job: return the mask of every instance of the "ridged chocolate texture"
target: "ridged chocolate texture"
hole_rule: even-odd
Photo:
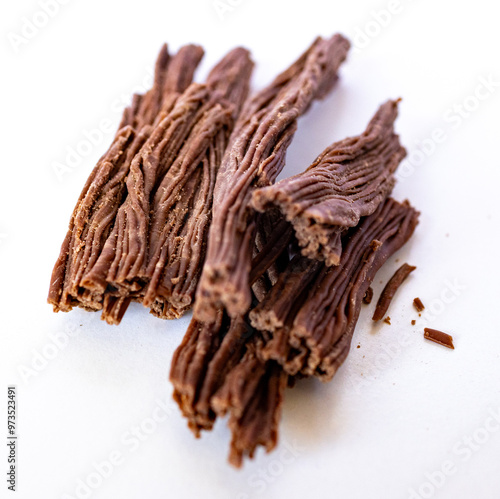
[[[112,324],[119,323],[131,300],[143,301],[146,287],[153,278],[154,284],[148,288],[147,303],[157,315],[170,318],[179,316],[190,307],[204,256],[206,234],[209,222],[215,177],[235,119],[247,95],[253,64],[246,49],[233,49],[210,73],[205,85],[193,83],[180,95],[176,94],[168,110],[164,104],[154,107],[161,111],[140,148],[136,149],[127,169],[123,198],[107,221],[108,227],[100,245],[93,248],[93,259],[79,269],[78,287],[82,298],[91,297],[94,309],[103,309],[102,318]],[[179,62],[176,55],[170,62],[182,75],[154,79],[157,85],[170,88],[173,84],[187,83],[186,75],[192,74],[186,64],[194,59],[189,51],[181,49],[185,59]],[[155,99],[150,97],[148,106],[138,104],[137,109],[150,110]],[[171,249],[167,259],[159,260],[164,247]],[[163,275],[167,263],[172,265],[168,277]],[[74,303],[82,307],[88,305],[81,299]],[[171,222],[172,227],[165,228],[163,224]],[[157,289],[165,279],[168,283]]]
[[[76,305],[91,310],[102,309],[103,294],[83,288],[81,282],[85,271],[94,264],[99,256],[113,226],[116,214],[126,196],[126,181],[132,161],[148,138],[160,111],[172,107],[179,95],[186,89],[203,54],[201,47],[188,45],[179,50],[177,54],[170,58],[166,45],[162,47],[156,63],[154,86],[144,96],[135,95],[131,106],[124,111],[122,125],[109,149],[102,157],[94,168],[83,189],[72,215],[68,231],[53,271],[48,298],[55,311],[69,311]]]
[[[244,455],[252,457],[257,446],[263,446],[269,451],[276,445],[283,393],[288,376],[276,362],[263,362],[255,356],[258,332],[250,326],[247,319],[243,317],[231,319],[220,310],[215,321],[211,323],[204,323],[192,320],[181,344],[177,349],[172,360],[170,378],[174,386],[174,397],[193,432],[198,436],[201,430],[211,430],[217,415],[222,416],[228,413],[232,438],[229,459],[234,466],[241,466]],[[276,280],[276,276],[287,264],[289,255],[285,251],[259,277],[253,288],[256,300],[263,298]],[[282,218],[279,213],[270,211],[258,219],[255,254],[267,246]]]
[[[339,34],[327,40],[318,38],[304,54],[288,69],[277,77],[270,86],[260,92],[246,104],[232,134],[229,146],[224,156],[215,185],[213,218],[209,233],[206,260],[196,294],[195,317],[200,320],[209,321],[215,320],[217,309],[223,306],[232,317],[246,313],[250,305],[251,297],[249,278],[255,229],[255,215],[248,205],[255,187],[268,185],[274,182],[284,165],[286,150],[292,139],[297,126],[297,118],[307,111],[313,101],[325,96],[332,87],[337,78],[337,70],[347,54],[349,42]]]
[[[252,326],[267,333],[267,339],[259,344],[259,355],[264,360],[276,360],[291,376],[299,373],[306,376],[314,375],[325,381],[331,379],[347,355],[364,296],[376,273],[386,260],[410,238],[418,222],[418,213],[407,202],[399,203],[389,198],[371,215],[362,219],[359,225],[346,233],[343,240],[344,248],[339,265],[331,267],[309,260],[305,257],[296,257],[262,302],[249,313]]]
[[[253,66],[246,49],[234,49],[210,73],[205,85],[192,84],[178,100],[174,108],[155,129],[155,133],[134,160],[127,183],[128,197],[118,213],[114,229],[99,260],[93,270],[87,274],[84,285],[91,289],[99,287],[101,292],[116,293],[120,296],[131,296],[152,308],[152,313],[165,318],[177,318],[190,308],[204,256],[206,235],[209,223],[215,177],[233,125],[233,120],[248,92],[249,79]],[[116,324],[120,318],[113,308],[103,308],[103,319]]]
[[[397,101],[388,101],[379,108],[366,129],[361,135],[337,142],[328,147],[313,163],[306,171],[267,187],[260,188],[253,192],[252,204],[257,210],[262,211],[277,206],[292,225],[304,256],[325,262],[328,266],[339,264],[342,251],[342,235],[349,228],[357,225],[361,217],[370,215],[391,192],[395,181],[393,173],[406,153],[394,131],[394,122],[397,116]]]
[[[263,362],[257,357],[254,346],[250,343],[242,360],[227,374],[225,382],[212,399],[212,407],[218,416],[229,414],[228,425],[232,434],[230,447],[229,462],[237,467],[241,467],[244,457],[252,458],[258,446],[263,446],[268,453],[275,447],[278,439],[278,426],[280,418],[284,392],[287,385],[288,376],[276,362]]]

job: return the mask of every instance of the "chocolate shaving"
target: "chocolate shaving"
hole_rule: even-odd
[[[224,156],[215,186],[213,218],[209,233],[207,255],[196,296],[195,317],[200,320],[210,321],[214,320],[217,308],[223,305],[230,316],[236,316],[247,312],[251,302],[249,276],[255,227],[255,217],[249,207],[253,187],[268,185],[274,181],[284,165],[285,154],[297,127],[297,118],[307,111],[313,100],[324,97],[332,87],[337,78],[337,70],[347,53],[349,42],[338,34],[328,40],[318,38],[304,55],[287,70],[276,78],[270,86],[257,94],[244,108],[233,133],[229,147]]]
[[[448,334],[441,331],[429,328],[424,328],[424,338],[444,346],[451,349],[454,349],[453,340],[452,336]]]
[[[425,308],[420,298],[416,297],[418,298],[414,298],[413,303],[414,306],[418,313],[422,312]]]
[[[325,261],[327,265],[335,265],[339,263],[342,250],[341,235],[350,227],[356,226],[362,216],[370,215],[391,192],[395,181],[393,173],[406,154],[405,149],[400,145],[399,138],[394,132],[394,122],[397,116],[397,101],[388,101],[380,107],[364,132],[359,136],[342,140],[331,145],[320,155],[306,171],[267,187],[260,188],[253,192],[252,204],[258,211],[263,211],[271,206],[278,206],[285,216],[292,224],[304,255],[318,260]]]
[[[411,266],[405,263],[398,269],[385,286],[379,298],[372,320],[375,321],[379,321],[384,317],[395,294],[398,289],[411,272],[413,272],[416,268],[415,266]]]

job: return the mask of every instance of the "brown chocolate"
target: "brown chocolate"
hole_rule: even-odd
[[[153,124],[161,110],[170,108],[175,102],[181,92],[186,89],[203,54],[201,47],[189,45],[180,49],[176,56],[170,57],[165,45],[160,52],[156,66],[153,88],[143,96],[135,96],[131,106],[125,110],[122,121],[123,127],[119,129],[110,148],[99,161],[86,182],[72,216],[67,234],[53,272],[49,291],[48,302],[52,304],[55,311],[70,311],[75,305],[90,310],[100,310],[103,305],[103,293],[87,289],[81,285],[85,272],[93,266],[98,258],[113,227],[115,217],[126,195],[126,183],[132,161],[151,133]]]
[[[413,303],[414,306],[418,313],[422,312],[425,308],[420,298],[416,297],[418,298],[414,298]]]
[[[216,174],[235,118],[247,94],[250,74],[253,66],[246,49],[234,49],[210,72],[205,85],[193,83],[176,101],[171,110],[157,123],[146,142],[133,159],[127,179],[127,196],[117,213],[113,229],[95,263],[87,268],[81,284],[94,295],[110,294],[122,298],[126,297],[141,301],[157,315],[167,318],[178,317],[191,307],[203,260]],[[104,306],[102,318],[113,324],[117,323],[117,316],[110,307]]]
[[[363,303],[368,304],[370,304],[373,298],[373,290],[371,286],[369,286],[363,298]]]
[[[341,242],[342,234],[349,228],[357,225],[361,217],[370,215],[391,192],[395,181],[393,173],[406,153],[394,131],[394,124],[397,114],[397,101],[388,101],[380,107],[366,129],[361,135],[336,142],[323,151],[306,171],[270,186],[261,188],[253,192],[252,203],[257,210],[262,211],[272,206],[278,206],[288,221],[292,224],[304,256],[325,262],[328,266],[339,264],[342,249]]]
[[[453,340],[452,336],[448,334],[441,331],[429,328],[424,328],[424,338],[434,342],[451,349],[454,349]]]
[[[411,272],[413,272],[416,268],[415,266],[411,266],[405,263],[398,269],[385,286],[379,298],[372,320],[377,321],[381,320],[384,317],[395,294],[398,289]]]
[[[245,105],[232,136],[230,146],[224,156],[215,186],[213,218],[209,233],[207,255],[197,292],[194,314],[198,320],[213,321],[218,308],[223,305],[233,318],[248,311],[251,301],[249,274],[251,266],[253,241],[255,234],[255,217],[249,207],[252,192],[255,187],[272,184],[284,165],[285,154],[297,127],[297,118],[307,111],[313,100],[324,97],[332,87],[337,77],[337,70],[347,53],[349,42],[339,34],[327,40],[318,38],[307,51],[288,69],[277,77],[271,85],[260,92]]]
[[[339,266],[331,267],[300,257],[295,257],[262,302],[249,315],[253,326],[263,331],[263,339],[258,346],[258,353],[263,360],[276,360],[288,374],[314,375],[324,380],[330,380],[347,355],[355,325],[359,316],[362,300],[376,273],[383,263],[409,239],[417,223],[418,213],[407,203],[400,204],[389,198],[370,216],[363,219],[358,227],[351,229],[344,238],[344,249]]]

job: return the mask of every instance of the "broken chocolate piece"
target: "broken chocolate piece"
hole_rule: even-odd
[[[339,266],[331,267],[300,257],[293,260],[261,303],[250,312],[250,318],[253,326],[267,333],[258,348],[258,353],[264,360],[271,359],[276,360],[288,374],[314,375],[324,380],[330,380],[347,355],[355,325],[359,316],[362,300],[376,273],[383,263],[409,239],[417,223],[418,213],[406,202],[401,204],[389,198],[371,215],[362,219],[358,227],[351,229],[344,237],[344,249]],[[293,284],[309,277],[308,272],[313,274],[310,284],[302,286]],[[294,270],[300,263],[304,265],[303,269]]]
[[[273,362],[262,363],[257,357],[254,349],[249,346],[242,360],[229,372],[223,385],[214,396],[212,400],[212,406],[219,417],[229,413],[228,425],[232,433],[229,462],[236,467],[241,467],[243,458],[247,456],[252,458],[257,447],[262,445],[268,453],[276,446],[278,435],[278,425],[280,418],[284,391],[287,385],[288,378],[279,365]]]
[[[411,266],[405,263],[398,269],[385,286],[379,298],[372,320],[374,321],[378,321],[382,319],[386,313],[393,298],[396,292],[401,285],[411,272],[413,272],[416,268],[415,266]]]
[[[252,205],[260,212],[272,206],[278,206],[288,221],[292,223],[303,255],[326,262],[327,265],[338,265],[342,251],[341,236],[350,227],[356,226],[362,216],[370,215],[391,192],[395,181],[393,173],[406,153],[394,131],[394,124],[397,114],[397,101],[388,101],[380,107],[365,131],[359,136],[345,139],[330,146],[321,154],[305,172],[283,180],[273,185],[255,190],[252,197]]]
[[[441,331],[429,328],[424,328],[424,338],[444,346],[451,349],[454,349],[453,340],[452,336],[448,334]]]
[[[337,79],[337,70],[347,53],[349,42],[339,34],[328,40],[318,38],[304,55],[286,71],[277,77],[269,87],[260,92],[245,106],[237,123],[220,168],[215,187],[213,218],[209,231],[207,255],[196,296],[195,317],[200,320],[213,321],[218,307],[224,306],[231,317],[246,313],[251,303],[251,297],[249,277],[255,228],[255,218],[248,206],[254,186],[268,185],[273,182],[283,167],[286,150],[292,139],[297,126],[297,118],[308,110],[313,100],[324,97]]]
[[[94,265],[101,252],[113,226],[116,214],[125,197],[126,191],[125,185],[132,161],[151,133],[153,122],[156,118],[154,110],[171,106],[179,95],[189,85],[191,77],[201,58],[203,51],[199,46],[187,45],[171,58],[165,46],[161,50],[157,62],[153,88],[144,96],[136,96],[131,106],[124,111],[122,122],[125,126],[118,131],[110,148],[99,161],[89,177],[73,212],[68,231],[59,256],[53,271],[48,299],[56,311],[70,311],[75,305],[90,310],[100,310],[103,305],[103,294],[86,289],[82,285],[82,279],[86,270]]]
[[[420,298],[416,297],[418,298],[414,298],[413,303],[414,306],[418,313],[422,312],[425,308]]]
[[[94,292],[109,293],[133,297],[152,309],[153,313],[164,318],[177,318],[190,308],[204,256],[205,244],[216,174],[232,128],[232,121],[248,91],[249,78],[253,65],[246,50],[234,49],[209,74],[206,85],[192,84],[178,100],[172,110],[158,124],[148,140],[132,163],[127,183],[128,196],[118,212],[114,228],[95,266],[87,271],[82,285]],[[104,307],[102,318],[111,323],[116,323],[113,315]]]
[[[391,325],[391,320],[389,316],[387,316],[384,320],[385,323],[389,325]]]
[[[371,286],[369,286],[363,298],[363,302],[366,304],[370,304],[373,298],[373,290]]]

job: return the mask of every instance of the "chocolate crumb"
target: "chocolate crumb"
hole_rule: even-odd
[[[412,271],[416,269],[416,266],[411,266],[405,263],[398,269],[385,286],[381,294],[377,304],[376,309],[372,318],[375,321],[380,321],[387,311],[392,300],[397,290]]]
[[[360,345],[358,343],[357,348],[360,348]]]
[[[424,338],[437,343],[450,349],[454,349],[453,340],[452,336],[448,334],[441,331],[429,328],[424,328]]]
[[[415,325],[416,324],[416,320],[412,320],[411,323],[411,325]]]
[[[389,325],[391,325],[391,321],[390,323],[391,320],[389,316],[387,316],[384,320],[385,323]]]
[[[373,296],[373,289],[370,287],[369,286],[363,298],[363,302],[366,304],[370,304],[372,300]]]
[[[420,298],[419,297],[415,297],[413,301],[413,304],[417,311],[418,312],[422,312],[425,308]]]

